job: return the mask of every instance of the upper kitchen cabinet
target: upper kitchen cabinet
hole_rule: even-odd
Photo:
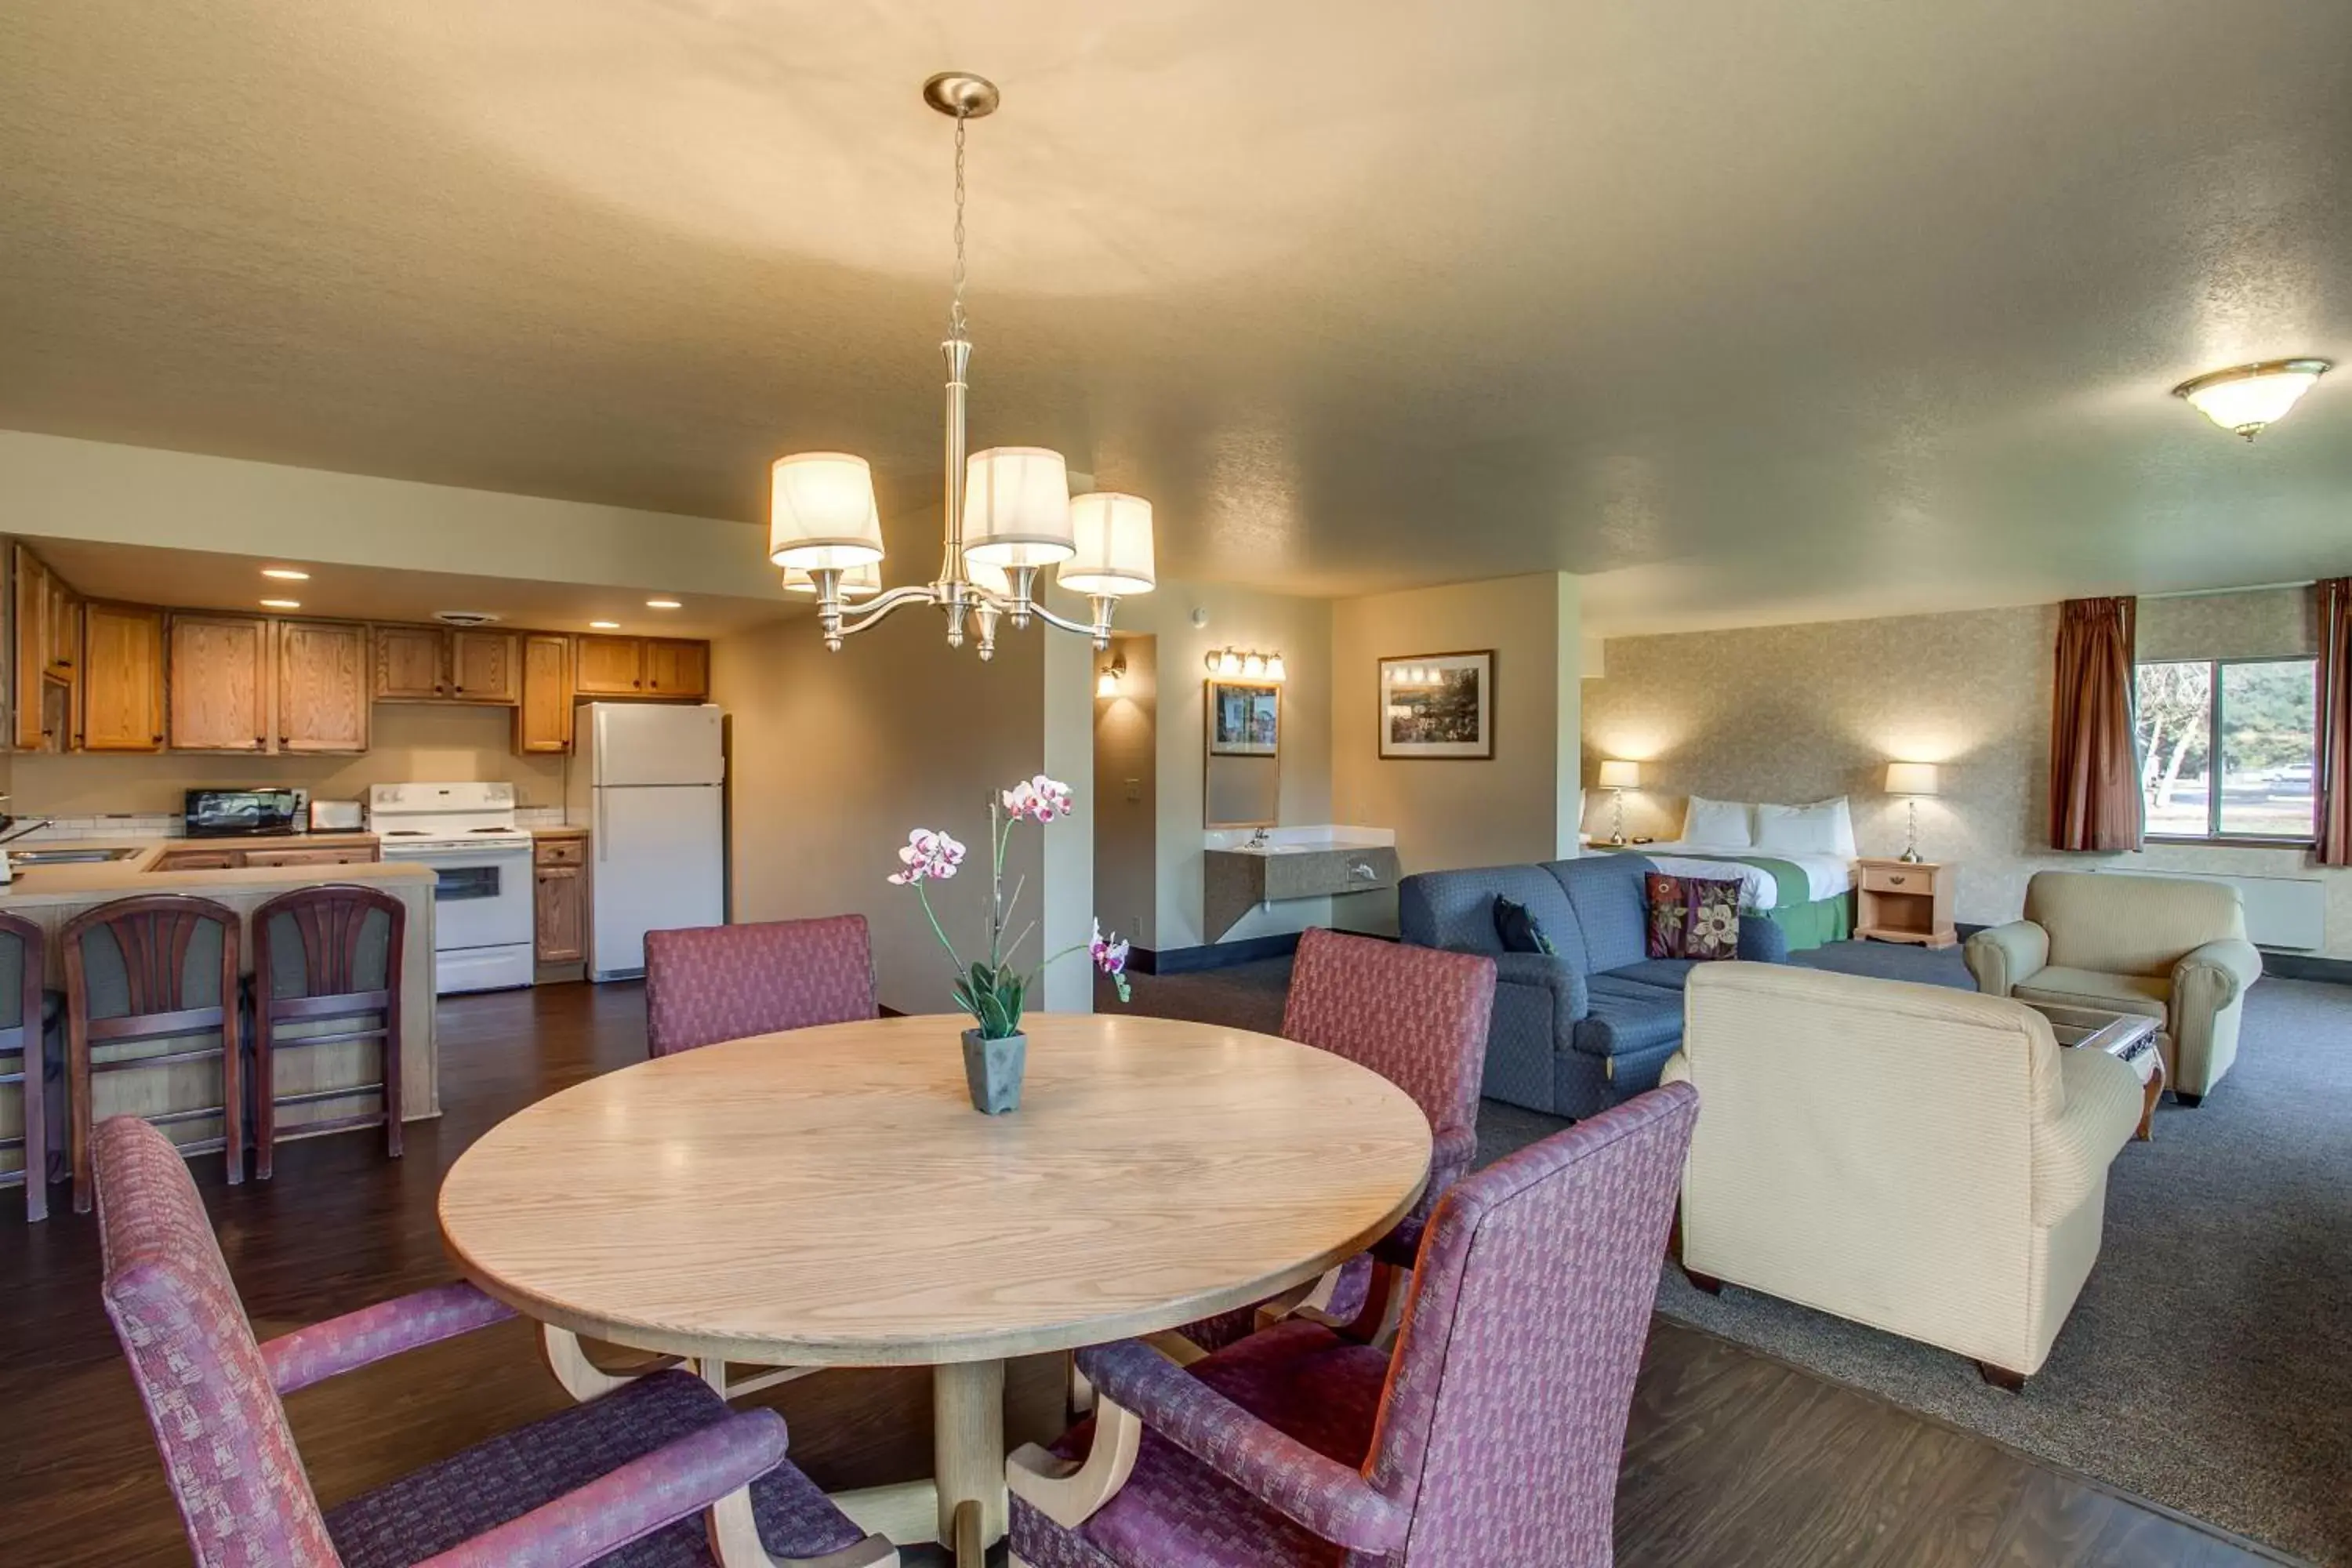
[[[171,617],[169,635],[170,672],[168,738],[173,749],[259,752],[268,749],[269,623],[258,617],[176,614]]]
[[[13,745],[19,750],[42,750],[48,740],[44,729],[44,684],[47,662],[49,599],[47,569],[27,551],[18,545],[11,550],[14,646],[12,651]]]
[[[639,696],[644,694],[645,639],[625,637],[583,635],[576,639],[574,690],[579,697],[613,696]]]
[[[569,752],[572,745],[572,649],[570,637],[555,634],[530,633],[521,638],[521,700],[516,710],[514,749],[519,753]]]
[[[708,645],[698,641],[657,638],[646,640],[643,660],[646,682],[645,693],[652,697],[703,699],[709,692]]]
[[[370,628],[361,624],[289,621],[278,622],[278,750],[290,752],[363,752],[368,749],[371,706]]]
[[[91,601],[83,606],[84,656],[81,661],[82,748],[89,751],[145,752],[161,752],[165,742],[163,612],[149,607]]]
[[[443,674],[446,632],[440,627],[389,625],[373,627],[373,699],[380,700],[435,700],[447,696],[447,683]]]
[[[464,701],[510,704],[520,701],[520,682],[516,634],[509,632],[459,628],[448,634],[448,668],[451,673],[450,696]]]

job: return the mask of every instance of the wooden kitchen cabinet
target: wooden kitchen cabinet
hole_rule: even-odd
[[[448,634],[448,667],[451,673],[450,696],[468,702],[514,703],[520,700],[520,676],[516,635],[510,632],[460,628]]]
[[[154,871],[178,871],[241,868],[246,863],[244,853],[233,850],[169,850],[160,857],[151,869]]]
[[[668,698],[705,698],[709,690],[708,644],[686,639],[646,639],[643,659],[646,694]]]
[[[442,668],[446,635],[440,627],[380,625],[373,627],[373,698],[378,700],[434,700],[447,695]]]
[[[572,744],[572,654],[570,637],[556,634],[530,633],[521,638],[520,674],[520,700],[516,712],[514,749],[519,753],[569,752]]]
[[[47,568],[22,545],[11,550],[13,596],[12,701],[13,707],[12,744],[19,750],[41,750],[47,740],[43,721],[50,607]]]
[[[271,867],[359,864],[373,863],[380,858],[377,847],[370,842],[339,847],[249,849],[242,852],[241,861],[245,867]]]
[[[643,670],[644,639],[625,637],[583,636],[576,638],[574,686],[578,697],[643,695]]]
[[[258,617],[174,614],[169,627],[168,739],[173,749],[259,752],[268,748],[269,623]]]
[[[278,750],[293,753],[363,752],[368,749],[371,709],[371,676],[368,627],[362,624],[290,621],[278,622]]]
[[[79,661],[81,602],[54,572],[45,572],[48,605],[46,624],[46,672],[53,678],[71,683],[76,679]]]
[[[588,919],[586,846],[585,837],[541,837],[534,842],[535,904],[535,957],[543,979],[578,977],[543,973],[551,966],[580,966],[583,975],[587,947]]]
[[[164,619],[161,609],[92,601],[82,607],[85,650],[80,665],[81,748],[96,752],[160,752],[165,742]]]

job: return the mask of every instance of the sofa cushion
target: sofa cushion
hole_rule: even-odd
[[[2165,1018],[2172,987],[2168,977],[2118,974],[2055,965],[2041,968],[2011,993],[2019,1001],[2086,1007]]]
[[[1596,973],[1620,969],[1648,959],[1645,880],[1655,866],[1644,857],[1630,854],[1601,854],[1548,863],[1541,868],[1558,881],[1573,910],[1588,969]],[[1564,952],[1569,947],[1561,933],[1553,933]]]
[[[1493,918],[1496,937],[1504,952],[1556,955],[1557,950],[1540,923],[1525,904],[1498,892],[1493,900]]]
[[[1655,988],[1670,990],[1679,993],[1686,984],[1692,969],[1697,961],[1685,958],[1648,960],[1611,972],[1609,978],[1631,982]]]
[[[1404,878],[1399,886],[1399,925],[1402,940],[1415,945],[1493,955],[1503,951],[1494,925],[1494,900],[1499,893],[1525,905],[1544,928],[1559,952],[1584,969],[1584,944],[1577,930],[1577,916],[1558,880],[1538,868],[1524,865],[1422,873]]]
[[[1573,1048],[1587,1055],[1611,1058],[1652,1052],[1680,1041],[1683,1026],[1683,998],[1680,992],[1603,974],[1593,978],[1589,1016],[1576,1026]]]
[[[1652,872],[1644,878],[1644,897],[1647,907],[1646,952],[1650,959],[1728,960],[1738,956],[1740,932],[1738,907],[1742,885],[1736,880],[1691,878]]]

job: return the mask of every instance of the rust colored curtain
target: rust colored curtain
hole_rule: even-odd
[[[2315,586],[2319,624],[2318,830],[2315,855],[2319,864],[2336,866],[2352,865],[2352,576],[2322,581]]]
[[[2060,850],[2136,850],[2141,847],[2143,819],[2134,710],[2135,600],[2123,597],[2064,601],[2056,642],[2051,759],[2051,843]]]

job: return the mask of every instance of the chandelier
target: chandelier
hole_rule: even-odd
[[[856,455],[835,452],[802,453],[779,458],[772,468],[771,560],[783,569],[786,588],[815,595],[823,638],[829,650],[908,605],[931,605],[945,613],[948,645],[960,648],[972,629],[982,660],[992,658],[1001,623],[1025,629],[1033,617],[1108,647],[1112,615],[1120,596],[1151,591],[1155,582],[1151,506],[1139,497],[1112,491],[1071,496],[1063,456],[1040,447],[1002,447],[966,455],[968,372],[972,347],[964,310],[966,123],[993,112],[1001,100],[995,84],[968,72],[943,72],[924,83],[925,102],[954,121],[954,264],[948,333],[941,345],[945,364],[943,557],[935,581],[883,590],[878,569],[885,552],[869,465]],[[1051,565],[1062,587],[1087,596],[1089,620],[1066,619],[1039,602],[1039,572]]]

